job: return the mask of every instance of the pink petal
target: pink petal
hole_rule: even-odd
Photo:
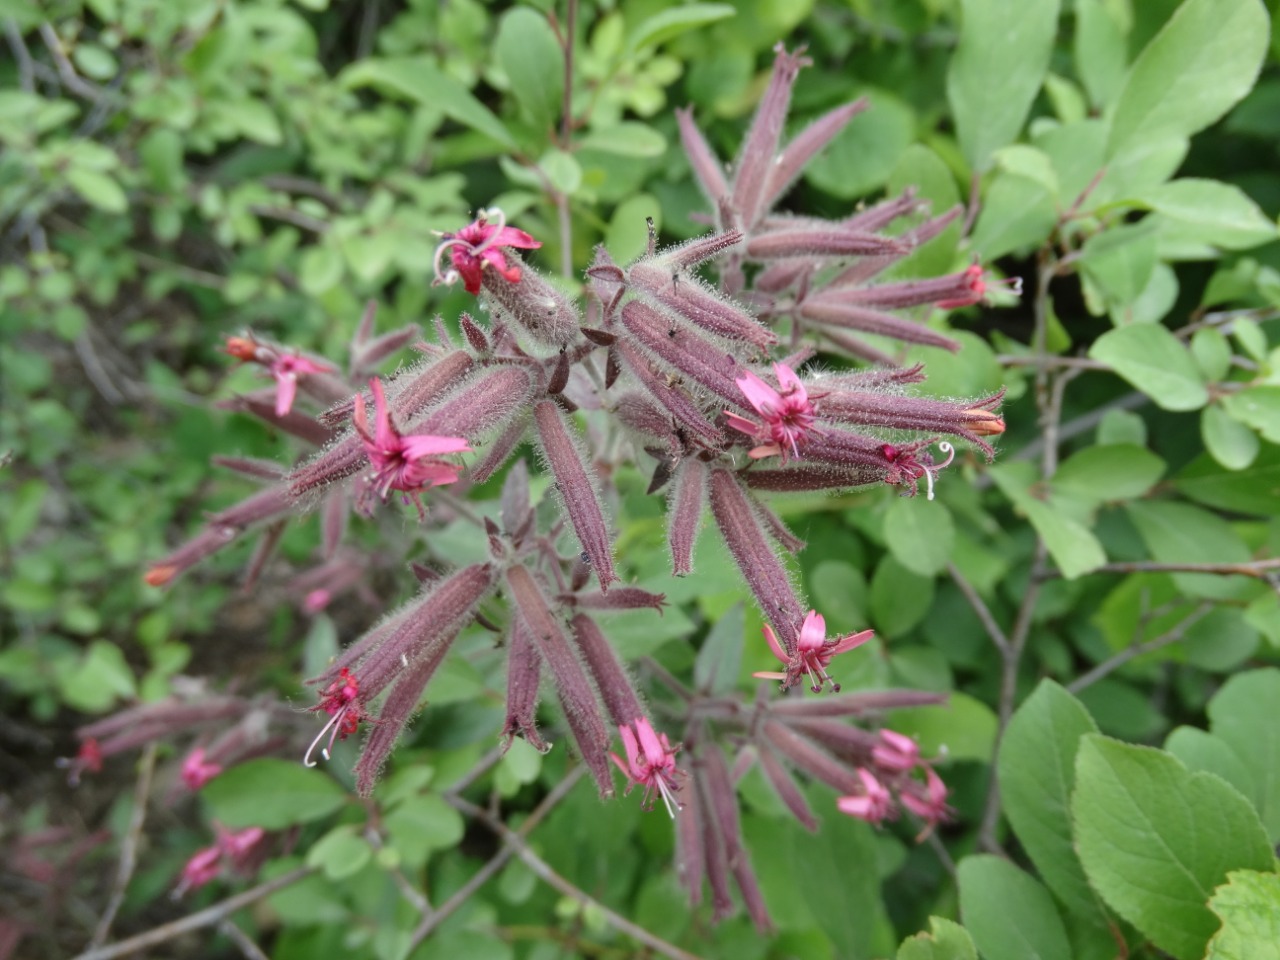
[[[762,630],[765,638],[776,659],[785,664],[790,664],[790,658],[783,648],[770,625],[764,624]]]
[[[782,399],[776,390],[750,371],[744,371],[734,381],[753,408],[759,413],[767,418],[775,414],[782,404]]]
[[[757,437],[761,432],[761,426],[734,413],[727,411],[724,413],[726,424],[731,428],[752,437]]]
[[[640,766],[640,749],[635,735],[632,731],[630,726],[620,726],[619,731],[627,757],[628,765],[628,775],[634,780],[641,779],[643,772]]]
[[[284,417],[289,413],[295,399],[297,390],[297,376],[293,373],[278,373],[276,377],[277,383],[277,389],[275,411],[277,417]]]
[[[792,369],[783,363],[774,363],[773,367],[781,388],[781,393],[791,395],[803,403],[807,403],[807,393],[800,379]]]
[[[373,394],[375,405],[375,437],[377,445],[383,450],[391,450],[396,448],[398,437],[390,422],[389,412],[384,393],[380,380],[375,377],[370,380],[370,386]]]
[[[439,436],[420,434],[414,434],[401,438],[401,451],[406,459],[415,460],[430,456],[468,452],[472,451],[465,438]]]
[[[828,651],[830,657],[859,647],[874,637],[874,630],[865,630],[858,633],[847,635],[838,639]]]
[[[643,752],[645,760],[651,766],[658,766],[662,765],[666,752],[663,745],[648,720],[642,717],[633,722],[638,735],[639,744]]]
[[[524,231],[510,226],[505,226],[498,233],[496,238],[492,242],[491,246],[499,247],[503,246],[527,249],[539,249],[543,244]]]
[[[803,651],[809,651],[821,648],[825,641],[826,637],[824,617],[811,609],[802,623],[798,644],[799,649]]]

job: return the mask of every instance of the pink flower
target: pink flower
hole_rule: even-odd
[[[639,717],[629,725],[618,727],[627,757],[625,764],[615,753],[610,755],[614,763],[628,778],[628,792],[633,786],[641,785],[645,788],[644,803],[645,809],[652,809],[655,795],[660,795],[671,818],[681,806],[675,798],[678,779],[681,775],[674,762],[676,750],[672,748],[665,734],[657,734],[645,717]]]
[[[896,447],[890,444],[881,445],[881,452],[889,463],[890,467],[885,476],[885,482],[892,484],[904,483],[910,485],[914,494],[916,482],[921,479],[926,479],[928,500],[934,499],[934,480],[937,474],[953,461],[955,450],[950,442],[942,441],[937,446],[947,455],[945,460],[935,465],[926,453],[923,461],[916,456],[914,449]]]
[[[871,629],[826,640],[824,617],[811,609],[801,625],[794,653],[788,653],[768,623],[763,626],[764,636],[776,658],[786,666],[786,673],[760,672],[753,675],[759,678],[782,680],[784,690],[796,683],[803,674],[809,676],[813,692],[820,692],[827,683],[831,683],[834,691],[839,692],[840,686],[827,674],[826,669],[834,657],[862,645],[875,635]]]
[[[952,309],[964,307],[984,302],[989,288],[1005,288],[1015,294],[1021,294],[1021,278],[1014,278],[1003,280],[989,280],[981,266],[974,263],[963,272],[962,284],[967,288],[967,292],[958,297],[937,301],[936,305],[943,309]]]
[[[263,828],[254,826],[237,831],[231,831],[219,824],[215,824],[216,840],[214,844],[196,851],[183,867],[178,884],[172,894],[174,899],[180,898],[188,891],[200,888],[226,872],[250,873],[258,866],[266,849],[262,842],[267,837]]]
[[[417,493],[431,487],[456,482],[461,467],[436,459],[440,455],[467,452],[471,449],[464,438],[424,435],[402,435],[392,423],[380,379],[374,378],[370,382],[375,405],[375,430],[371,433],[367,425],[365,400],[361,394],[354,397],[354,427],[362,440],[373,470],[371,479],[374,491],[384,502],[391,490],[399,490],[412,497],[422,515],[423,509]]]
[[[223,769],[221,765],[205,761],[206,751],[201,747],[191,751],[184,760],[181,767],[181,778],[188,789],[194,792],[199,790],[209,781],[221,773]]]
[[[779,391],[749,371],[744,371],[734,381],[749,403],[764,420],[760,425],[727,410],[725,414],[729,426],[757,440],[769,441],[749,451],[749,456],[756,459],[779,454],[784,463],[791,457],[800,457],[800,449],[809,433],[814,431],[814,409],[804,386],[794,371],[784,364],[774,363],[774,370],[779,382]]]
[[[435,256],[435,283],[450,284],[461,278],[468,293],[477,294],[481,289],[485,264],[495,269],[507,282],[516,283],[521,279],[521,266],[509,264],[501,248],[538,249],[542,244],[524,231],[505,225],[505,218],[501,210],[494,209],[480,213],[476,221],[455,233],[445,233]],[[441,263],[445,250],[449,252],[452,267],[447,271],[441,271]],[[489,215],[495,216],[498,222],[492,225],[486,221]]]
[[[189,891],[202,887],[217,877],[221,871],[221,863],[223,852],[217,844],[197,850],[185,864],[181,872],[179,882],[172,895],[175,900]]]
[[[841,797],[837,800],[837,808],[841,812],[875,825],[879,824],[891,814],[892,810],[891,796],[889,791],[873,774],[862,768],[857,768],[857,773],[862,782],[865,793],[860,795],[852,795]]]
[[[275,412],[277,417],[283,417],[289,413],[296,397],[299,377],[304,375],[335,372],[334,367],[305,358],[297,353],[286,353],[270,345],[256,341],[250,334],[242,337],[228,337],[223,351],[243,362],[256,363],[264,367],[276,381],[277,389]]]
[[[948,792],[946,786],[936,772],[931,767],[925,767],[926,781],[922,788],[918,781],[910,781],[909,788],[899,790],[899,799],[903,806],[926,821],[926,829],[920,840],[937,823],[947,818],[950,812],[945,802]]]
[[[332,593],[328,589],[318,588],[307,593],[304,598],[302,604],[303,611],[309,614],[316,614],[324,610],[332,600]]]
[[[872,757],[875,765],[884,770],[899,773],[909,771],[919,764],[919,747],[914,739],[889,729],[883,729],[879,731],[880,742],[872,750]]]
[[[321,692],[319,704],[308,709],[312,712],[324,711],[331,717],[309,746],[304,758],[304,765],[311,768],[317,764],[312,758],[312,754],[326,733],[330,734],[328,744],[320,751],[323,758],[328,761],[335,740],[344,740],[350,735],[356,732],[362,720],[376,721],[365,712],[359,700],[359,685],[357,679],[348,668],[343,667],[334,681]]]

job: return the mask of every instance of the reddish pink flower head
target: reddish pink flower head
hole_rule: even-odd
[[[934,500],[934,480],[938,473],[952,462],[955,451],[953,445],[943,440],[937,446],[947,455],[944,461],[935,464],[927,454],[922,459],[916,456],[914,449],[896,447],[890,444],[883,444],[880,449],[889,465],[884,481],[891,484],[907,484],[914,491],[918,480],[925,479],[927,487],[927,500]]]
[[[1003,280],[993,280],[988,277],[980,265],[974,263],[963,272],[962,282],[967,292],[960,296],[938,301],[936,305],[943,309],[954,309],[984,303],[989,290],[995,288],[1004,288],[1015,294],[1021,294],[1021,278],[1014,278]]]
[[[800,627],[794,653],[788,653],[769,624],[764,625],[763,632],[770,649],[778,660],[786,666],[785,673],[761,672],[753,675],[759,678],[782,680],[784,690],[798,682],[801,676],[808,676],[813,692],[820,692],[829,682],[837,693],[841,687],[827,674],[827,668],[834,657],[862,645],[874,636],[874,631],[868,630],[828,639],[825,634],[825,618],[814,610],[809,610]]]
[[[468,293],[477,294],[481,288],[484,268],[487,264],[511,283],[519,282],[522,270],[518,264],[510,264],[502,251],[504,247],[526,249],[538,249],[542,244],[524,231],[505,225],[505,218],[500,209],[481,212],[476,221],[455,233],[445,233],[435,256],[435,283],[450,284],[461,278]],[[441,264],[447,250],[452,266],[448,271],[442,271]],[[487,221],[488,216],[496,217],[497,223],[492,224]]]
[[[464,438],[424,435],[402,435],[393,424],[380,380],[373,378],[370,383],[375,405],[375,427],[372,433],[368,428],[364,397],[358,393],[354,399],[354,428],[361,438],[372,468],[371,484],[376,494],[385,501],[392,489],[402,491],[413,499],[422,514],[422,507],[417,494],[430,487],[452,483],[458,479],[460,466],[438,459],[442,455],[471,451]]]
[[[937,823],[947,818],[950,812],[946,804],[947,788],[937,773],[930,767],[925,767],[926,781],[922,787],[918,781],[912,780],[908,786],[899,790],[899,801],[910,811],[926,821],[926,829],[921,838]]]
[[[217,844],[197,850],[189,859],[182,869],[178,883],[172,894],[174,899],[179,898],[189,891],[200,888],[215,879],[220,873],[223,852]]]
[[[277,389],[275,413],[279,417],[283,417],[289,413],[297,393],[299,375],[334,372],[333,367],[315,362],[297,354],[279,354],[269,364],[267,369],[276,381]]]
[[[677,749],[672,748],[665,734],[656,733],[647,719],[641,716],[629,725],[620,726],[619,731],[627,757],[625,764],[616,754],[611,754],[612,760],[628,778],[627,791],[638,784],[644,787],[644,809],[652,809],[656,796],[661,796],[668,813],[674,818],[675,812],[681,806],[675,798],[678,780],[682,774],[676,767],[674,757]]]
[[[184,760],[181,767],[181,779],[188,789],[194,792],[199,790],[208,782],[220,774],[223,770],[222,766],[216,763],[207,762],[205,749],[201,747],[191,751]]]
[[[304,765],[310,767],[315,766],[317,762],[311,758],[313,753],[327,732],[329,736],[327,745],[320,750],[323,759],[328,760],[335,741],[344,740],[358,729],[360,722],[364,720],[375,722],[365,711],[359,700],[359,685],[356,677],[348,668],[343,667],[334,681],[321,692],[319,704],[308,709],[312,712],[323,711],[330,715],[330,719],[311,743],[304,757]]]
[[[840,797],[837,801],[837,807],[841,812],[877,826],[892,813],[892,799],[889,791],[871,772],[859,767],[857,773],[862,782],[865,793]]]
[[[779,454],[784,463],[791,457],[799,457],[801,448],[810,432],[816,432],[814,409],[803,384],[793,370],[784,364],[774,363],[774,370],[779,382],[777,390],[751,372],[745,370],[734,380],[749,404],[762,417],[763,423],[755,423],[728,410],[725,414],[729,427],[765,443],[752,449],[749,454],[754,460]]]
[[[900,773],[914,769],[920,762],[918,743],[913,739],[890,729],[881,729],[879,733],[880,741],[872,750],[872,757],[877,767],[883,770]]]

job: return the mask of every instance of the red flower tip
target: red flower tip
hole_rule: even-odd
[[[161,587],[166,585],[171,581],[178,571],[174,565],[158,564],[152,566],[144,575],[143,579],[149,585],[155,587]]]
[[[259,345],[249,336],[242,337],[236,336],[229,336],[226,341],[223,352],[243,362],[252,362],[258,359]]]
[[[954,309],[986,302],[986,296],[990,289],[1005,289],[1016,295],[1021,295],[1021,278],[1012,278],[1001,280],[991,280],[981,266],[975,263],[966,269],[961,276],[961,284],[967,291],[958,297],[937,301],[936,305],[943,309]]]
[[[801,676],[809,676],[813,692],[820,692],[828,682],[837,693],[841,687],[827,674],[827,668],[834,657],[862,645],[874,636],[874,631],[868,630],[828,639],[825,634],[825,618],[811,609],[800,626],[794,652],[788,652],[769,624],[764,624],[763,633],[772,653],[786,668],[785,673],[761,672],[753,675],[760,678],[781,680],[784,690],[798,682]]]
[[[542,244],[524,231],[506,226],[504,213],[498,207],[481,212],[475,221],[456,233],[442,234],[443,241],[437,249],[434,262],[435,284],[451,284],[462,278],[467,293],[478,294],[482,286],[483,269],[487,264],[511,283],[519,282],[521,275],[519,264],[509,264],[501,248],[538,249]],[[448,270],[442,270],[443,259],[447,250],[451,264]],[[497,223],[488,223],[490,217],[496,219]]]
[[[889,444],[882,445],[881,451],[890,465],[884,481],[891,484],[908,483],[914,492],[916,481],[923,478],[927,485],[927,499],[934,500],[934,481],[937,474],[952,462],[955,452],[954,447],[949,442],[943,441],[938,444],[940,450],[946,454],[946,459],[940,463],[935,464],[927,453],[923,459],[917,457],[913,449],[899,448]]]
[[[223,769],[220,764],[205,761],[206,753],[203,748],[195,748],[183,761],[180,774],[181,778],[188,789],[194,792],[199,790],[208,782],[220,774]]]
[[[317,735],[308,748],[303,761],[305,766],[312,767],[317,763],[311,756],[325,735],[329,733],[328,744],[320,750],[321,756],[328,761],[335,740],[343,740],[357,731],[361,721],[368,720],[375,722],[364,710],[359,701],[359,685],[356,677],[348,668],[343,667],[334,681],[321,692],[319,704],[308,709],[312,712],[323,711],[330,715],[330,719]]]
[[[668,813],[674,819],[676,810],[681,809],[681,805],[675,798],[678,780],[684,775],[676,768],[674,756],[678,749],[671,746],[665,734],[657,734],[647,718],[639,717],[630,724],[618,727],[627,758],[625,763],[615,754],[610,754],[612,760],[628,778],[627,792],[636,785],[644,786],[644,809],[652,809],[656,796],[661,796]]]

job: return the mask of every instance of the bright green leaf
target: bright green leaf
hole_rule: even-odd
[[[259,758],[235,765],[214,779],[203,789],[202,794],[216,819],[233,828],[252,826],[277,829],[322,818],[339,809],[348,800],[345,791],[333,780],[318,769],[305,767],[299,763],[270,758]]]
[[[372,859],[373,849],[367,840],[356,832],[358,828],[352,825],[336,827],[317,841],[307,850],[307,865],[320,868],[329,879],[340,880],[358,873]]]
[[[1126,305],[1137,299],[1149,283],[1156,265],[1157,251],[1157,239],[1154,225],[1145,222],[1123,225],[1095,234],[1086,241],[1080,252],[1080,264],[1088,279],[1101,289],[1110,303]]]
[[[67,180],[80,196],[91,205],[110,213],[124,213],[128,207],[127,195],[118,182],[110,174],[79,166],[74,166],[66,171]]]
[[[968,856],[958,864],[957,876],[962,920],[985,960],[1071,960],[1072,952],[1061,917],[1048,891],[1032,877],[1007,860],[991,855]]]
[[[1096,340],[1089,352],[1090,357],[1111,366],[1119,375],[1150,396],[1155,403],[1164,409],[1178,411],[1200,409],[1209,399],[1203,376],[1185,346],[1163,326],[1142,324],[1112,330]]]
[[[499,23],[493,55],[511,82],[511,93],[529,116],[538,132],[550,134],[561,111],[564,91],[564,54],[546,16],[528,7],[517,7],[504,14]]]
[[[1253,200],[1238,187],[1214,180],[1185,178],[1158,185],[1140,194],[1136,199],[1141,203],[1175,221],[1194,227],[1195,233],[1204,243],[1230,250],[1247,249],[1277,238],[1276,223],[1266,216]]]
[[[906,569],[923,576],[933,576],[945,569],[950,559],[956,531],[950,513],[940,501],[901,497],[893,500],[885,516],[884,535],[891,553]]]
[[[1228,873],[1228,882],[1214,891],[1208,907],[1222,920],[1222,926],[1210,942],[1205,960],[1280,960],[1280,876],[1273,872],[1242,871]]]
[[[908,708],[890,711],[886,719],[887,725],[900,732],[917,738],[923,755],[944,755],[953,760],[974,760],[990,762],[993,752],[997,722],[995,714],[985,703],[959,692],[950,695],[947,703],[935,706]]]
[[[1258,455],[1261,445],[1259,438],[1254,431],[1216,404],[1212,404],[1204,408],[1201,415],[1201,437],[1207,450],[1218,463],[1230,470],[1241,470],[1251,465]]]
[[[694,3],[680,6],[669,7],[645,19],[632,30],[627,38],[627,49],[634,53],[650,46],[658,46],[683,33],[704,27],[737,14],[737,10],[733,5],[716,3]]]
[[[992,152],[1016,139],[1045,77],[1056,33],[1059,8],[1058,0],[1041,0],[1032,4],[1017,0],[961,0],[962,21],[959,41],[953,54],[947,76],[947,95],[956,124],[958,138],[967,163],[975,170],[986,170]],[[993,75],[1001,78],[1001,83],[992,83]]]
[[[1018,175],[999,173],[993,180],[984,198],[971,241],[974,250],[985,260],[993,260],[1016,250],[1041,245],[1057,223],[1058,214],[1053,197],[1042,183]]]
[[[1119,91],[1127,65],[1127,24],[1123,23],[1115,4],[1108,3],[1103,0],[1076,0],[1075,6],[1076,22],[1073,51],[1076,68],[1094,106],[1101,107],[1108,105]]]
[[[1251,388],[1224,396],[1221,402],[1224,411],[1234,419],[1252,427],[1260,433],[1263,438],[1275,443],[1280,443],[1280,386],[1263,385]]]
[[[1166,739],[1163,748],[1182,762],[1189,770],[1213,773],[1229,783],[1247,797],[1254,797],[1255,789],[1253,776],[1246,764],[1227,742],[1213,734],[1195,727],[1181,726],[1173,730]]]
[[[1063,577],[1069,580],[1085,574],[1106,562],[1106,554],[1096,537],[1084,526],[1041,501],[1031,500],[1020,505],[1040,536]]]
[[[1211,732],[1229,745],[1250,770],[1255,789],[1251,796],[1272,840],[1280,840],[1280,726],[1275,719],[1276,704],[1280,704],[1280,670],[1269,668],[1238,674],[1230,679],[1208,704]]]
[[[589,130],[578,142],[579,147],[624,156],[639,158],[650,158],[662,156],[667,150],[667,141],[659,131],[644,123],[626,121],[609,127]]]
[[[1083,448],[1067,459],[1053,476],[1052,485],[1054,490],[1102,502],[1114,501],[1141,497],[1161,478],[1165,469],[1164,461],[1146,448],[1131,444],[1100,445]]]
[[[961,926],[953,921],[931,915],[929,922],[929,931],[919,933],[906,939],[900,946],[895,960],[978,960],[977,950],[968,932]]]
[[[1252,88],[1265,56],[1270,29],[1266,9],[1259,0],[1185,0],[1139,56],[1128,73],[1115,105],[1108,154],[1112,158],[1132,144],[1194,134],[1220,118]]]
[[[1235,789],[1213,774],[1188,771],[1178,760],[1160,750],[1121,743],[1098,735],[1086,735],[1077,755],[1076,786],[1072,801],[1078,853],[1092,885],[1115,910],[1162,949],[1182,960],[1199,960],[1218,923],[1206,905],[1213,888],[1224,881],[1229,870],[1242,869],[1270,870],[1273,858],[1267,836],[1254,810]]]

